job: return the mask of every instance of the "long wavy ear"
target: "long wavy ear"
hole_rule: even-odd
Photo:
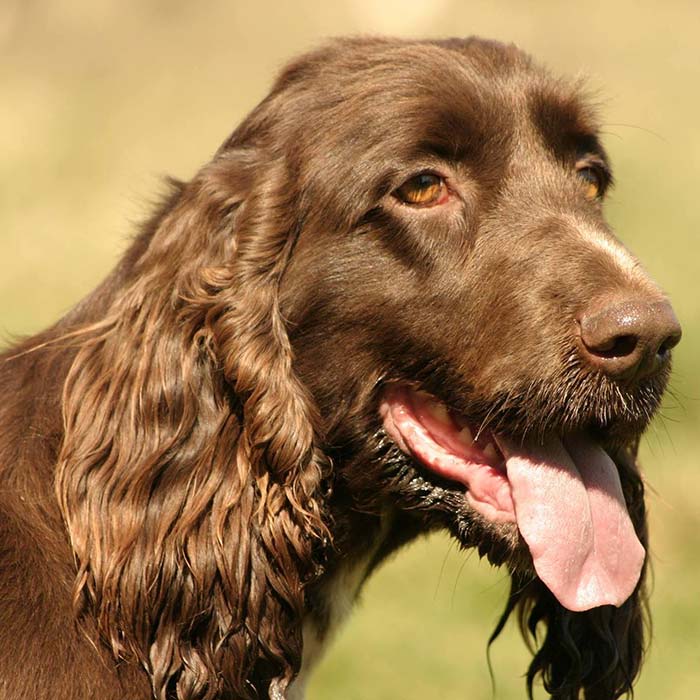
[[[535,653],[527,675],[529,697],[532,698],[533,685],[538,675],[542,679],[545,689],[554,700],[612,700],[631,693],[633,683],[639,672],[645,650],[645,630],[649,619],[645,583],[648,555],[642,575],[634,593],[621,607],[605,606],[584,612],[574,613],[563,608],[540,580],[526,581],[518,576],[512,576],[510,600],[491,640],[499,634],[511,612],[516,611],[523,636]],[[643,482],[635,463],[636,445],[632,450],[621,452],[616,457],[624,494],[632,520],[640,540],[647,550],[648,541]]]
[[[290,345],[278,304],[278,283],[294,244],[294,203],[283,162],[264,162],[254,149],[220,153],[189,185],[178,185],[166,208],[134,246],[118,276],[121,281],[104,318],[87,328],[64,387],[63,404],[65,432],[55,485],[78,565],[74,599],[79,617],[94,616],[99,631],[118,658],[135,658],[150,672],[156,698],[200,699],[218,697],[220,693],[242,698],[264,696],[270,683],[282,693],[300,667],[301,619],[305,585],[315,574],[328,533],[322,518],[322,488],[326,467],[316,428],[319,422],[311,399],[295,375]]]

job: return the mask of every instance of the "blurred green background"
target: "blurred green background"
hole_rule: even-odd
[[[637,692],[638,699],[695,700],[700,692],[700,473],[697,468],[700,420],[698,361],[700,318],[698,243],[700,216],[700,5],[697,1],[588,3],[440,0],[245,2],[188,2],[184,0],[0,0],[0,329],[3,339],[36,331],[61,315],[104,276],[127,245],[135,223],[144,217],[161,188],[162,174],[190,177],[246,113],[264,96],[275,73],[288,58],[332,35],[353,33],[416,36],[481,35],[518,43],[557,73],[587,75],[603,106],[605,141],[615,165],[618,183],[607,205],[609,219],[671,296],[686,336],[676,353],[673,393],[642,447],[649,486],[653,541],[655,624],[653,646]],[[356,611],[314,677],[309,694],[311,700],[522,698],[528,654],[512,626],[491,651],[497,688],[492,693],[484,646],[506,597],[505,576],[436,535],[407,549],[371,580]]]

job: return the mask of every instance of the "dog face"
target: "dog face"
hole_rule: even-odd
[[[659,403],[668,375],[669,351],[681,333],[665,297],[606,225],[601,208],[612,178],[593,113],[578,90],[550,78],[516,50],[484,41],[425,45],[347,44],[341,54],[292,68],[283,80],[299,119],[287,145],[300,186],[303,227],[282,284],[282,301],[301,376],[316,398],[341,479],[359,508],[381,510],[388,498],[429,525],[448,527],[462,543],[529,575],[533,568],[563,606],[574,611],[623,602],[635,591],[646,555],[626,508],[632,498],[629,454]]]

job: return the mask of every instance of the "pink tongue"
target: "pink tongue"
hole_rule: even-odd
[[[564,607],[573,611],[580,611],[607,604],[619,606],[631,595],[638,581],[646,552],[637,537],[627,511],[616,466],[605,451],[591,440],[584,437],[567,438],[565,446],[557,437],[550,437],[545,445],[516,445],[499,436],[497,441],[506,458],[508,478],[511,485],[518,527],[529,547],[537,574]]]

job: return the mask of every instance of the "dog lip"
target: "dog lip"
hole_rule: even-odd
[[[389,389],[381,408],[382,416],[386,414],[386,404],[397,398],[403,409],[421,425],[429,437],[443,448],[453,451],[458,455],[475,460],[505,473],[505,458],[497,441],[497,437],[490,429],[478,426],[466,416],[449,407],[439,399],[423,390],[414,390],[410,385],[398,384]],[[406,443],[399,434],[397,441]]]
[[[387,388],[380,406],[386,432],[404,452],[413,456],[427,470],[443,478],[467,487],[466,498],[471,507],[490,521],[501,522],[515,522],[515,512],[503,456],[489,431],[483,431],[475,437],[476,430],[463,415],[458,417],[436,398],[425,392],[419,392],[406,385],[397,384]]]

